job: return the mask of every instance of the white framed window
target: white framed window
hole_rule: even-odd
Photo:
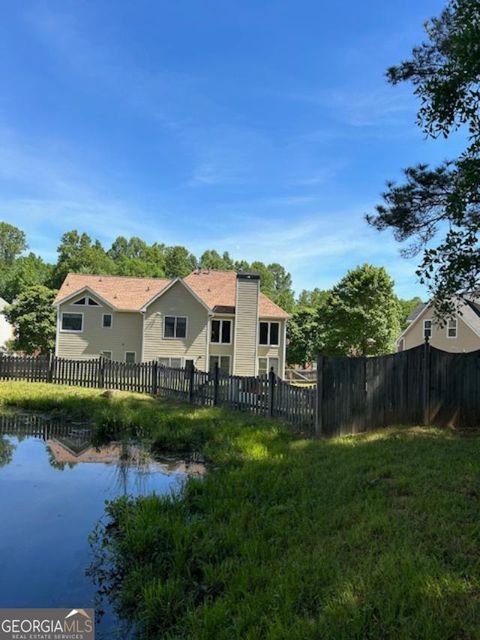
[[[275,322],[263,321],[259,323],[259,345],[275,346],[279,346],[280,322]]]
[[[108,350],[103,350],[100,352],[100,356],[107,360],[112,360],[112,351]]]
[[[61,331],[64,332],[80,333],[83,332],[83,313],[76,313],[62,312],[61,317]]]
[[[86,296],[84,296],[73,303],[74,305],[81,306],[87,306],[85,305],[92,306],[100,306],[93,298]]]
[[[211,329],[210,342],[218,344],[231,344],[231,338],[232,332],[231,330],[232,324],[231,320],[223,319],[213,319],[211,322]]]
[[[216,365],[218,364],[219,370],[223,373],[230,374],[230,363],[231,359],[229,355],[211,355],[209,361],[209,372],[214,373]]]
[[[278,377],[279,367],[279,357],[260,357],[258,360],[258,375],[265,375],[271,371],[272,367],[274,372]]]
[[[126,351],[125,354],[125,362],[128,363],[135,363],[136,361],[136,352],[134,351]]]
[[[423,332],[424,338],[431,338],[432,334],[432,324],[433,324],[431,319],[429,319],[423,321]]]
[[[187,317],[183,316],[165,316],[164,323],[164,338],[170,339],[181,338],[179,339],[186,338],[187,334]]]
[[[112,314],[103,314],[102,317],[102,327],[105,328],[111,328],[113,323],[113,318]]]
[[[448,339],[453,339],[457,338],[458,325],[456,317],[448,320],[447,325],[447,330],[446,334]]]
[[[158,357],[157,362],[162,366],[176,368],[182,368],[183,363],[185,358],[181,357]]]

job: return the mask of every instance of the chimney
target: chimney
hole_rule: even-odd
[[[235,321],[234,361],[233,374],[243,376],[255,376],[257,369],[257,341],[260,283],[260,277],[258,273],[237,272],[236,291]]]

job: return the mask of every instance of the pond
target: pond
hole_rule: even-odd
[[[139,442],[111,441],[101,446],[93,444],[95,432],[88,424],[68,423],[33,414],[0,415],[0,607],[48,607],[87,608],[97,606],[95,586],[86,573],[92,558],[89,536],[104,513],[105,501],[124,495],[134,496],[178,491],[189,474],[203,474],[203,466],[173,459],[165,460],[154,459],[147,448]],[[108,608],[97,622],[97,638],[127,637],[124,629],[119,637],[119,622]]]

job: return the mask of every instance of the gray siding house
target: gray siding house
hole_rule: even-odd
[[[185,278],[167,279],[69,274],[62,285],[54,303],[57,309],[56,355],[74,359],[83,359],[102,356],[113,360],[135,362],[156,360],[167,366],[184,366],[189,359],[199,370],[210,371],[217,363],[224,372],[236,375],[249,376],[265,373],[272,368],[284,378],[286,342],[286,326],[289,315],[260,292],[260,282],[258,274],[198,269]]]

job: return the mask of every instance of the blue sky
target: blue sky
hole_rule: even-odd
[[[408,87],[392,87],[385,82],[384,69],[404,58],[423,37],[422,23],[445,5],[438,0],[297,1],[230,0],[74,1],[24,2],[3,3],[0,32],[0,217],[26,230],[32,250],[53,261],[61,233],[76,227],[108,244],[116,235],[138,235],[146,240],[185,245],[198,255],[207,248],[229,251],[233,257],[281,262],[291,271],[295,289],[331,286],[350,268],[366,261],[387,267],[401,296],[425,295],[415,278],[415,263],[399,257],[399,246],[388,233],[379,234],[364,223],[363,214],[372,210],[388,178],[399,178],[401,168],[420,161],[439,162],[459,151],[460,140],[427,142],[415,123],[417,105]]]

